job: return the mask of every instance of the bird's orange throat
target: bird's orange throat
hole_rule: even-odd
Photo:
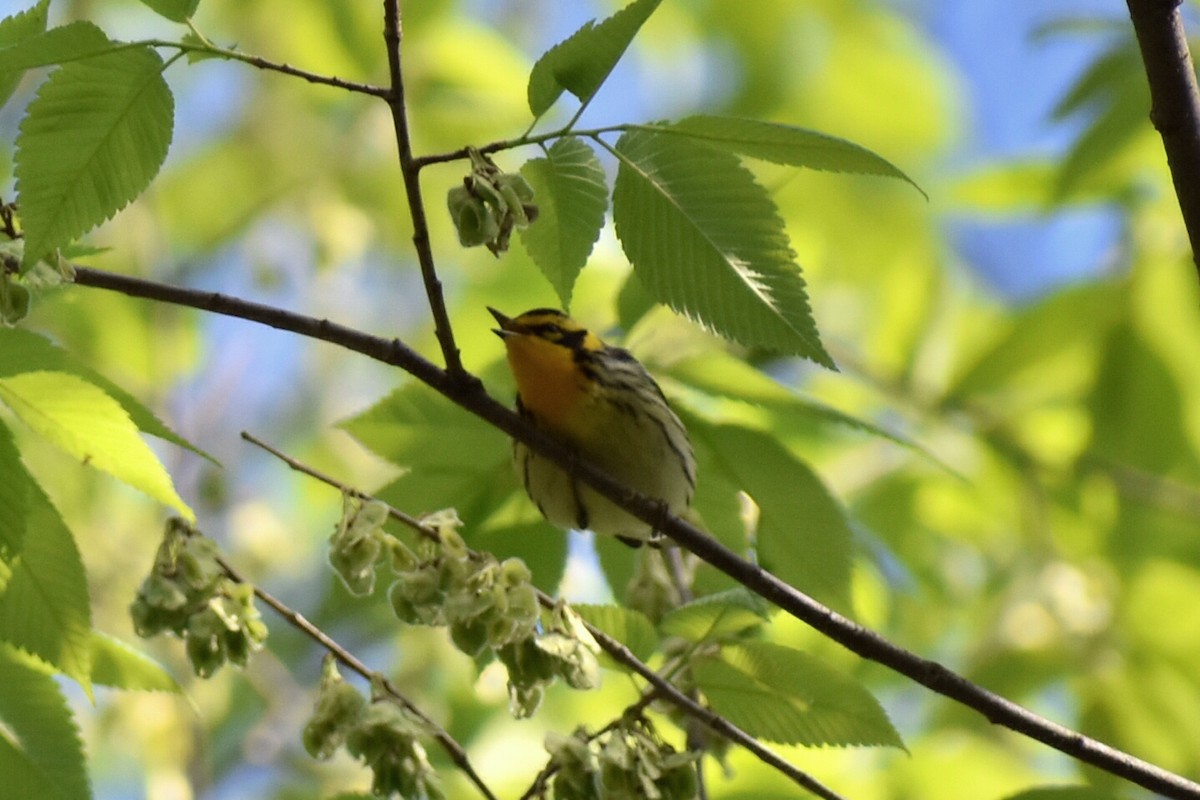
[[[525,408],[547,427],[562,433],[573,433],[579,421],[576,411],[587,395],[587,382],[577,364],[571,350],[538,337],[525,335],[505,339],[508,360],[516,381],[518,392]]]

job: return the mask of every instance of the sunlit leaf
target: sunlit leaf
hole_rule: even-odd
[[[125,690],[158,691],[181,694],[182,688],[164,667],[143,653],[117,639],[99,632],[92,632],[92,681],[97,684]]]
[[[29,105],[18,136],[15,171],[26,240],[24,264],[28,268],[57,247],[63,246],[114,215],[147,187],[165,159],[173,128],[173,98],[162,76],[163,61],[150,47],[132,47],[63,65],[42,84],[34,101]]]
[[[120,404],[140,430],[190,450],[217,464],[212,457],[170,429],[139,401],[127,392],[42,336],[22,329],[0,327],[0,378],[32,371],[53,371],[73,374],[98,387]]]
[[[568,38],[553,47],[538,59],[530,74],[527,92],[529,107],[535,117],[539,117],[552,106],[564,90],[569,91],[586,105],[603,83],[644,23],[659,5],[662,0],[637,0],[598,24],[595,20],[588,22]]]
[[[679,136],[633,131],[622,136],[616,147],[620,165],[614,190],[613,211],[617,234],[641,281],[652,296],[715,331],[742,344],[802,355],[831,368],[833,363],[821,344],[809,306],[805,286],[774,203],[735,156]]]
[[[520,229],[521,240],[530,256],[554,287],[564,307],[568,309],[575,280],[588,258],[604,224],[608,190],[604,172],[592,148],[579,139],[568,137],[557,141],[547,150],[546,157],[529,160],[519,170],[534,190],[534,201],[538,209],[538,217],[529,227]]]
[[[83,750],[78,730],[66,700],[53,677],[25,665],[6,648],[0,646],[0,728],[14,736],[0,735],[0,772],[3,776],[3,795],[14,798],[53,798],[57,800],[88,800],[91,796]]]
[[[857,681],[803,652],[772,643],[753,641],[722,648],[720,659],[703,659],[693,662],[692,671],[698,686],[716,711],[750,734],[769,741],[806,746],[830,745],[891,746],[904,748],[900,737],[876,699]]]
[[[156,456],[143,440],[124,408],[99,388],[71,374],[59,372],[26,372],[0,379],[0,401],[9,406],[18,417],[41,436],[86,464],[108,473],[176,510],[191,521],[195,515],[176,493],[169,476]]]

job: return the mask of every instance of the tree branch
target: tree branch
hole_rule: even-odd
[[[469,376],[463,368],[445,304],[442,284],[436,274],[423,198],[420,189],[420,166],[414,159],[408,122],[401,60],[402,26],[398,0],[384,0],[384,37],[388,58],[390,88],[386,99],[390,109],[398,148],[399,161],[413,225],[413,241],[446,370],[452,378],[461,380]]]
[[[172,48],[184,53],[202,53],[222,59],[241,62],[265,71],[270,71],[298,78],[313,84],[328,86],[352,92],[386,99],[389,95],[389,90],[385,88],[312,72],[285,63],[275,62],[262,57],[210,44],[198,45],[175,41],[154,39],[132,43],[131,46],[146,46]]]
[[[1193,254],[1193,261],[1200,276],[1200,101],[1195,72],[1179,10],[1181,0],[1126,0],[1144,64],[1151,94],[1150,119],[1160,133]]]
[[[841,796],[786,761],[735,725],[682,692],[643,662],[622,643],[585,620],[580,620],[598,645],[614,660],[640,675],[651,684],[652,689],[630,708],[641,709],[657,697],[663,698],[717,733],[742,746],[762,761],[771,766],[799,785],[825,800],[845,800]],[[364,501],[378,501],[374,496],[356,489],[294,458],[247,432],[242,432],[242,438],[276,457],[292,469],[307,475],[348,495]],[[439,537],[437,531],[424,525],[420,520],[387,504],[389,515],[424,536],[436,541]],[[544,608],[551,609],[555,606],[554,598],[537,588],[538,601]]]
[[[472,766],[465,750],[450,734],[428,716],[402,693],[386,676],[373,671],[301,614],[273,596],[257,584],[253,584],[254,593],[257,597],[283,617],[293,626],[316,641],[345,666],[369,681],[378,680],[385,690],[407,710],[418,718],[455,764],[487,800],[498,800]],[[247,583],[240,573],[219,555],[217,561],[230,579],[236,583]]]
[[[939,663],[922,658],[823,605],[753,563],[748,562],[694,526],[667,512],[660,503],[623,485],[488,395],[479,382],[465,382],[450,376],[398,340],[386,340],[337,324],[214,293],[195,291],[80,267],[76,269],[76,283],[117,290],[126,294],[171,302],[246,319],[339,345],[408,372],[456,404],[534,449],[638,518],[645,521],[733,579],[860,656],[878,662],[936,692],[979,712],[988,720],[1043,743],[1067,755],[1172,799],[1200,800],[1200,785],[1040,716],[961,677]]]

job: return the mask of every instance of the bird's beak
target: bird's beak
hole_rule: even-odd
[[[503,339],[519,334],[513,327],[513,320],[494,308],[489,306],[487,309],[496,320],[500,327],[492,331]]]

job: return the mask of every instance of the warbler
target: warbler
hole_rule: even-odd
[[[689,509],[695,485],[696,467],[693,449],[684,425],[669,406],[658,384],[629,351],[611,346],[561,311],[545,308],[530,310],[512,319],[489,307],[499,326],[495,331],[505,343],[508,361],[517,383],[517,412],[625,485],[664,503],[676,515]],[[660,538],[650,525],[637,519],[519,441],[513,441],[513,462],[527,493],[547,520],[558,527],[614,535],[633,547]]]

